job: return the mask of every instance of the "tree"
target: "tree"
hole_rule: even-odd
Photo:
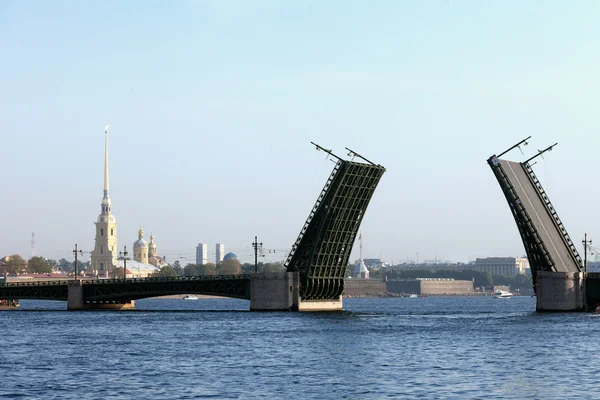
[[[48,273],[52,273],[52,267],[45,258],[37,256],[33,256],[29,261],[27,267],[27,272],[37,274]]]
[[[217,269],[217,273],[221,275],[228,275],[241,274],[241,270],[239,261],[235,259],[228,259],[230,260],[223,261],[218,265]]]
[[[177,276],[182,276],[183,274],[183,269],[181,266],[179,261],[178,260],[174,262],[172,266],[173,270],[176,272]]]
[[[63,272],[68,272],[66,273],[72,272],[74,268],[72,263],[67,260],[64,258],[63,258],[58,261],[59,267]]]
[[[284,269],[282,263],[278,262],[274,263],[258,264],[258,271],[267,273],[272,272],[282,272]]]
[[[211,263],[206,263],[208,264],[201,265],[197,265],[198,273],[200,275],[216,275],[216,268],[215,264]]]
[[[179,275],[176,270],[172,266],[168,265],[163,267],[154,275],[162,277],[175,277],[179,276]]]
[[[183,269],[183,275],[186,276],[198,276],[199,274],[198,266],[195,264],[188,263]]]
[[[19,254],[15,254],[10,256],[6,257],[6,261],[3,264],[3,272],[12,275],[18,274],[23,272],[26,268],[26,262]]]

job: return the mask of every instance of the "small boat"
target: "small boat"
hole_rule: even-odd
[[[497,292],[495,296],[497,298],[510,298],[514,295],[512,293],[505,291],[499,291],[501,292]]]
[[[198,297],[195,295],[187,295],[183,297],[183,300],[198,300]]]
[[[418,298],[418,295],[416,294],[412,294],[408,297],[411,298]]]

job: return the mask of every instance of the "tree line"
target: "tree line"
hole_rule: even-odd
[[[47,274],[52,273],[55,269],[66,273],[70,273],[74,271],[74,263],[63,258],[57,261],[55,260],[37,256],[32,257],[27,261],[17,254],[6,257],[6,261],[4,261],[0,266],[0,274],[15,275],[24,273],[35,274]],[[81,270],[87,267],[89,263],[78,261],[78,268]]]
[[[255,265],[248,263],[241,264],[237,259],[230,259],[221,262],[217,265],[213,263],[201,264],[195,264],[189,263],[182,267],[178,260],[172,264],[163,267],[154,275],[157,276],[171,277],[184,276],[222,275],[242,274],[255,273]],[[282,263],[278,262],[274,263],[258,263],[258,272],[280,272],[284,270]]]

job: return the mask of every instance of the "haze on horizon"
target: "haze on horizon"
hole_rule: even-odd
[[[221,242],[244,262],[253,262],[251,244],[256,234],[265,245],[267,261],[284,260],[334,164],[309,142],[313,141],[344,157],[346,146],[387,168],[363,221],[364,256],[397,262],[437,258],[465,262],[481,256],[523,256],[524,250],[515,223],[486,159],[532,134],[530,145],[506,156],[520,162],[556,141],[560,144],[534,166],[573,241],[579,245],[586,231],[592,240],[600,240],[596,219],[598,191],[596,158],[600,147],[598,115],[600,2],[498,2],[462,1],[427,2],[305,1],[92,2],[0,2],[0,49],[2,162],[0,207],[4,216],[0,239],[0,256],[17,253],[29,258],[31,233],[35,231],[37,256],[72,259],[73,245],[91,251],[102,196],[104,124],[109,123],[110,195],[118,227],[118,247],[133,246],[140,224],[155,235],[159,253],[170,261],[195,262],[195,246],[203,241],[214,254],[214,243]],[[359,257],[356,243],[351,260]]]

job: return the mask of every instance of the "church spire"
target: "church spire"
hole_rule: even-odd
[[[108,132],[109,124],[105,125],[105,153],[104,174],[104,198],[108,198],[109,185],[108,168]]]
[[[110,213],[111,203],[109,196],[109,188],[108,165],[108,129],[109,125],[107,124],[105,127],[105,149],[104,172],[104,184],[103,197],[101,205],[102,214],[106,214]]]

